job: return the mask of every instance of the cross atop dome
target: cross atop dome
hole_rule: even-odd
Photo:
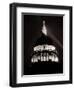
[[[47,30],[45,25],[45,21],[43,19],[43,23],[42,32],[44,35],[47,35]]]

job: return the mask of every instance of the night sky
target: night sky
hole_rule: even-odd
[[[22,54],[23,60],[22,67],[23,71],[22,69],[24,75],[40,74],[50,74],[59,73],[63,73],[63,16],[55,15],[30,15],[32,14],[28,15],[22,14],[22,45],[23,43],[22,47],[23,55]],[[48,32],[48,37],[50,38],[51,36],[54,45],[57,49],[59,56],[59,61],[58,65],[57,63],[40,63],[32,65],[30,56],[33,54],[33,48],[37,40],[38,39],[40,38],[42,34],[41,29],[42,31],[43,20],[45,20],[45,24]]]

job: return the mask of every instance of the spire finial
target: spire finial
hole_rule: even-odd
[[[43,25],[45,25],[45,20],[43,20]]]
[[[43,20],[43,22],[42,33],[45,35],[47,35],[47,30],[45,24],[45,20]]]

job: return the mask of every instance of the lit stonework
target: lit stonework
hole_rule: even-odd
[[[50,38],[49,40],[49,37],[47,35],[47,30],[45,25],[45,21],[43,21],[42,34],[41,38],[38,39],[37,43],[33,49],[34,52],[32,56],[31,61],[33,63],[38,63],[39,61],[42,62],[50,62],[48,61],[55,62],[59,62],[58,54],[56,48],[52,43],[51,45],[52,42]]]
[[[41,51],[46,50],[51,51],[55,51],[57,49],[52,45],[39,45],[35,47],[34,46],[34,51]]]

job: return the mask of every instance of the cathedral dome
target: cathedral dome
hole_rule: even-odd
[[[47,61],[58,62],[58,57],[56,48],[53,44],[53,40],[49,37],[48,38],[47,31],[45,24],[45,21],[43,21],[42,33],[40,38],[38,38],[33,48],[34,53],[33,54],[31,60],[32,64],[33,63],[40,61],[42,62],[46,61],[47,63]]]

